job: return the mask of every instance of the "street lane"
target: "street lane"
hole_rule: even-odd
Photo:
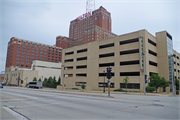
[[[130,95],[120,94],[111,94],[114,96],[118,96],[118,98],[99,97],[68,94],[57,93],[49,92],[42,92],[41,90],[33,91],[29,89],[13,89],[8,87],[0,90],[1,103],[1,107],[7,107],[16,112],[24,116],[28,119],[45,119],[49,120],[62,119],[104,119],[118,119],[116,120],[123,119],[121,120],[128,119],[145,119],[149,120],[156,119],[179,119],[179,97],[157,96]],[[7,116],[2,115],[2,119],[6,119]],[[93,93],[96,94],[102,94],[100,93]]]

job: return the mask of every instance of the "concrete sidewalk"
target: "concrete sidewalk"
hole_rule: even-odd
[[[59,90],[52,88],[35,89],[30,88],[20,87],[8,86],[4,86],[4,90],[6,87],[14,89],[20,89],[29,90],[36,91],[49,92],[60,93],[67,94],[82,95],[89,96],[93,96],[106,97],[117,98],[119,97],[115,95],[119,94],[123,94],[134,95],[144,95],[144,93],[129,92],[125,93],[127,92],[112,92],[111,90],[110,94],[111,92],[111,96],[108,96],[108,92],[107,90],[104,94],[103,91],[89,91],[73,90]],[[163,94],[157,93],[146,93],[146,96],[174,96],[171,94],[167,94],[161,93]],[[179,96],[178,94],[177,96]]]

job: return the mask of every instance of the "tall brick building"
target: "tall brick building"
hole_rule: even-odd
[[[48,45],[47,45],[40,43],[29,41],[13,37],[9,40],[7,52],[6,64],[6,68],[10,67],[11,66],[15,67],[16,66],[22,68],[31,68],[31,65],[33,60],[37,60],[53,62],[58,63],[60,60],[61,62],[61,48],[59,47]]]
[[[98,10],[92,11],[92,15],[83,14],[83,15],[75,19],[70,22],[69,33],[69,38],[61,36],[57,36],[56,41],[56,46],[64,48],[68,48],[74,46],[83,44],[94,41],[101,40],[112,37],[116,36],[118,36],[112,33],[111,32],[111,15],[106,9],[101,6]],[[80,18],[82,19],[79,19]]]

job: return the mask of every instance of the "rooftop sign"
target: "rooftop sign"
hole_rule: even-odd
[[[91,15],[91,12],[88,12],[76,18],[76,20],[81,20]]]

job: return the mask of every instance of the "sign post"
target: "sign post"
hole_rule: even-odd
[[[110,96],[110,80],[108,80],[108,88],[109,86],[108,91],[108,96]]]

